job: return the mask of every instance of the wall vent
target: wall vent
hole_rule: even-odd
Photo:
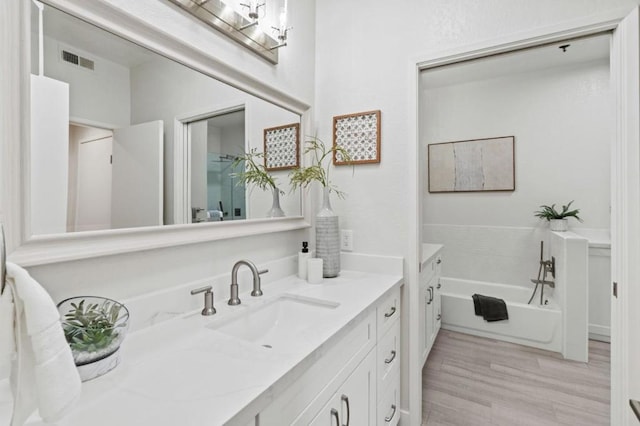
[[[95,66],[94,61],[80,56],[67,50],[62,50],[62,60],[68,63],[90,70],[94,70]]]

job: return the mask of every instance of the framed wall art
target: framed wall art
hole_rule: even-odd
[[[380,163],[380,136],[381,114],[380,110],[337,116],[333,117],[333,145],[338,146],[346,150],[352,161],[345,161],[341,154],[334,152],[333,161],[335,165],[347,165],[369,163]]]
[[[296,168],[299,166],[300,149],[299,144],[299,132],[300,126],[298,122],[286,125],[264,129],[264,163],[266,170],[272,171],[277,170],[284,170]]]
[[[428,145],[428,187],[430,193],[455,192],[500,191],[515,191],[514,136],[500,137],[440,143]]]

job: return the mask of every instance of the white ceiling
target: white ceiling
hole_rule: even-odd
[[[531,48],[430,69],[421,72],[421,88],[434,88],[488,79],[508,75],[538,71],[546,69],[599,60],[607,61],[609,57],[610,41],[610,34],[603,34],[595,36],[560,42],[539,47]],[[567,44],[571,45],[564,51],[559,47]]]

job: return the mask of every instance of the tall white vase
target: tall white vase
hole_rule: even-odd
[[[340,269],[340,261],[339,218],[331,209],[328,187],[323,187],[323,201],[322,206],[316,216],[316,257],[323,259],[323,277],[330,278],[338,276]]]
[[[267,213],[266,217],[284,217],[285,215],[284,211],[280,208],[280,199],[279,197],[280,193],[278,188],[272,188],[272,207]]]

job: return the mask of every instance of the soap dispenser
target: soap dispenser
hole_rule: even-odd
[[[308,248],[308,242],[303,240],[302,245],[302,250],[298,254],[298,278],[306,280],[307,278],[307,273],[308,269],[307,264],[307,260],[311,257]]]

